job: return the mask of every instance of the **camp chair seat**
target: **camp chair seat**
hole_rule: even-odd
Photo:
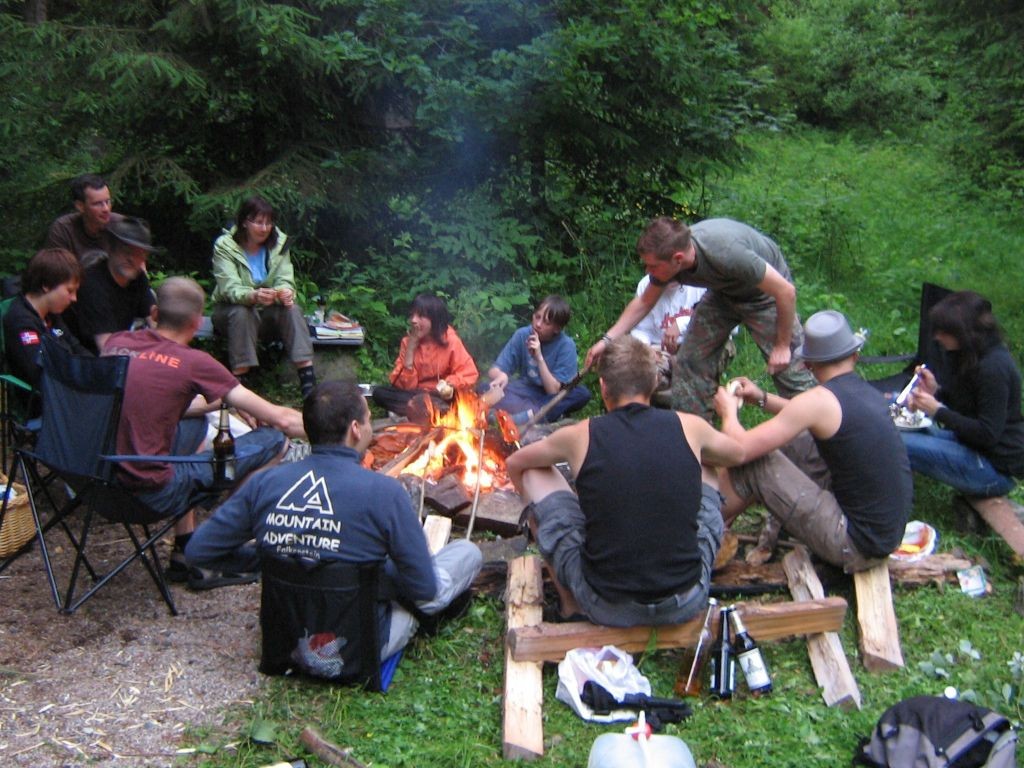
[[[386,619],[386,604],[378,600],[382,563],[361,564],[274,557],[262,558],[262,590],[260,616],[262,648],[259,672],[270,675],[298,674],[344,684],[357,684],[374,691],[386,690],[399,654],[389,658],[385,675],[380,661],[381,639]]]

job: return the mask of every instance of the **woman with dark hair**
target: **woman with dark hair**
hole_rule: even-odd
[[[926,430],[902,432],[913,470],[949,485],[967,496],[988,497],[1005,495],[1015,486],[1015,479],[1024,476],[1024,419],[1021,412],[1021,374],[1004,342],[989,301],[971,290],[951,293],[935,305],[929,315],[935,339],[950,356],[950,380],[941,386],[927,368],[919,368],[920,379],[908,399],[910,409],[925,413],[934,422]]]
[[[420,294],[415,299],[409,313],[409,332],[402,339],[398,356],[390,376],[391,386],[376,387],[373,394],[374,401],[388,411],[423,421],[426,416],[425,398],[429,395],[436,409],[446,410],[455,390],[473,387],[478,377],[478,370],[471,356],[450,324],[451,318],[442,298],[429,294]],[[417,403],[410,412],[410,401],[419,396],[422,406]]]
[[[295,304],[295,285],[288,238],[276,225],[273,205],[258,196],[251,196],[241,203],[233,226],[215,241],[213,257],[213,268],[216,285],[212,296],[214,304],[212,319],[216,330],[227,337],[229,366],[236,376],[242,377],[258,365],[257,342],[259,338],[279,338],[297,371],[303,398],[315,387],[316,381],[313,365],[313,347],[307,324],[300,307]]]
[[[82,268],[75,254],[61,248],[49,248],[37,252],[29,261],[22,275],[22,292],[12,299],[3,317],[3,328],[6,360],[9,371],[37,390],[41,376],[41,369],[39,365],[42,336],[49,336],[74,354],[90,354],[64,324],[61,314],[75,301],[82,275]]]

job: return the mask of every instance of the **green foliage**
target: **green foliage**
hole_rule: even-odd
[[[948,75],[950,94],[937,140],[942,142],[953,161],[980,187],[1000,191],[999,204],[1019,207],[1024,190],[1024,63],[1020,55],[1020,43],[1024,28],[1024,7],[1014,0],[977,3],[961,0],[926,0],[922,5],[929,11],[928,30]]]
[[[817,125],[854,127],[859,125],[892,130],[935,116],[945,83],[933,70],[922,42],[923,36],[911,5],[893,0],[812,0],[808,2],[780,0],[770,4],[769,19],[754,31],[750,41],[757,57],[774,72],[774,96],[783,107],[791,108],[801,120]]]
[[[156,238],[169,251],[160,267],[169,271],[207,268],[211,239],[247,192],[260,191],[277,205],[283,227],[306,255],[301,265],[314,285],[334,285],[357,271],[368,277],[367,306],[354,305],[350,315],[373,309],[385,285],[388,306],[400,306],[418,291],[438,289],[452,296],[493,284],[508,285],[489,307],[499,313],[485,323],[467,314],[473,333],[501,333],[530,302],[523,290],[574,290],[588,269],[604,270],[608,227],[590,230],[594,215],[607,222],[629,210],[632,219],[665,210],[664,189],[680,178],[699,178],[737,156],[736,132],[760,117],[754,97],[763,84],[747,73],[734,41],[736,23],[729,0],[511,3],[488,0],[393,0],[328,0],[279,4],[258,0],[197,0],[171,4],[125,3],[51,4],[49,21],[28,27],[13,8],[0,14],[0,45],[14,54],[1,65],[0,93],[16,107],[0,114],[0,135],[12,150],[0,182],[0,201],[15,222],[6,242],[27,254],[65,198],[65,181],[88,169],[109,176],[118,209],[150,218]]]

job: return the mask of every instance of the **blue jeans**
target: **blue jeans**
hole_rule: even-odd
[[[524,413],[530,410],[537,411],[556,396],[548,394],[542,389],[521,378],[510,379],[505,389],[504,397],[493,407],[507,412],[519,423],[525,423],[528,417]],[[555,422],[564,416],[583,408],[590,399],[591,393],[584,385],[577,385],[565,395],[561,401],[546,415],[546,422]],[[487,391],[490,382],[484,382],[477,388],[480,393]],[[523,415],[521,419],[514,418]]]
[[[195,456],[197,461],[173,464],[174,476],[168,483],[159,489],[135,494],[142,502],[155,511],[169,515],[174,514],[195,503],[193,495],[200,489],[212,487],[214,474],[212,450],[196,453],[206,436],[207,422],[204,417],[181,419],[170,455],[181,456]],[[246,475],[271,461],[283,450],[286,440],[283,434],[269,427],[261,427],[236,438],[236,477],[244,479]]]
[[[971,448],[960,443],[953,432],[932,426],[923,431],[901,431],[901,436],[906,447],[912,470],[950,486],[967,496],[986,497],[1003,496],[1013,489],[1016,483],[1014,479],[998,472],[986,458]]]

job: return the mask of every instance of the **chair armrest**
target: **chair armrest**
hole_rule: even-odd
[[[179,455],[100,455],[103,460],[114,462],[132,463],[149,462],[172,463],[209,463],[213,461],[212,456],[208,453],[183,456]],[[236,447],[235,459],[246,458],[255,454],[261,449],[258,445],[245,445]]]
[[[0,374],[0,380],[6,383],[28,392],[32,392],[33,388],[29,384],[17,377],[11,374]]]

